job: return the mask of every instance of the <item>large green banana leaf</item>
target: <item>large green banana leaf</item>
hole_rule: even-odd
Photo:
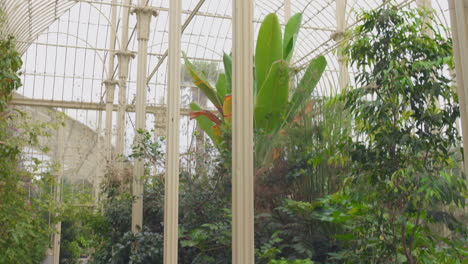
[[[291,59],[301,21],[303,15],[295,14],[287,23],[283,40],[278,18],[275,14],[270,14],[263,20],[258,36],[256,49],[254,83],[255,96],[254,117],[256,131],[261,132],[256,136],[271,136],[285,125],[291,122],[296,115],[300,112],[304,102],[308,100],[321,77],[327,64],[324,57],[320,56],[312,60],[306,70],[302,78],[288,103],[289,83],[289,60]],[[202,73],[196,70],[184,55],[185,65],[191,74],[192,80],[218,109],[223,117],[222,108],[224,97],[232,92],[232,59],[228,54],[224,54],[223,58],[225,74],[220,74],[216,84],[216,89],[211,86]],[[200,126],[216,144],[217,141],[211,127],[216,124],[206,116],[201,115],[196,118]],[[194,112],[202,109],[194,104],[189,105]]]
[[[289,20],[285,27],[285,30],[283,42],[283,59],[289,62],[291,60],[298,33],[301,25],[302,17],[302,13],[297,13],[289,19]]]
[[[266,77],[266,79],[263,85],[259,90],[255,100],[254,115],[256,128],[268,134],[278,129],[283,122],[282,114],[288,102],[289,76],[289,66],[287,62],[283,60],[281,60],[274,63],[273,64],[270,71]]]
[[[219,141],[215,138],[215,137],[212,130],[212,126],[216,124],[215,123],[205,116],[198,116],[196,119],[199,126],[211,139],[215,144]],[[195,103],[191,103],[189,106],[192,111],[196,111],[203,110],[199,105]]]
[[[318,56],[311,61],[305,72],[303,77],[299,83],[292,96],[290,102],[289,106],[286,111],[286,119],[289,123],[298,113],[305,100],[309,99],[313,91],[321,77],[325,69],[327,64],[326,60],[324,56]]]
[[[224,99],[227,93],[226,86],[226,75],[221,73],[220,75],[219,73],[218,79],[216,85],[216,89],[218,98],[222,101],[224,101]]]
[[[192,79],[192,82],[198,87],[202,90],[202,91],[207,97],[214,105],[219,111],[222,115],[222,105],[223,105],[222,101],[218,96],[216,91],[206,79],[204,75],[198,71],[188,59],[185,54],[184,52],[183,55],[185,63],[185,66],[188,70]]]
[[[255,76],[256,82],[254,94],[257,94],[262,87],[267,78],[267,76],[274,62],[278,61],[283,59],[283,44],[281,28],[277,15],[273,13],[266,16],[260,27],[257,40],[255,54]]]
[[[232,60],[231,56],[225,53],[224,52],[223,58],[223,62],[225,71],[226,79],[226,94],[232,94]]]

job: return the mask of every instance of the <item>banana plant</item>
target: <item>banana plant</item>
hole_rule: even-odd
[[[319,56],[311,60],[297,86],[292,89],[290,79],[294,73],[290,64],[300,27],[302,18],[302,13],[296,14],[290,18],[285,27],[285,31],[283,36],[277,15],[273,13],[266,16],[261,25],[258,35],[255,52],[254,87],[254,124],[256,140],[256,152],[267,152],[259,150],[265,145],[270,145],[264,140],[275,135],[283,128],[292,122],[297,115],[301,113],[302,108],[311,95],[325,69],[327,64],[324,56]],[[219,75],[217,82],[214,86],[209,83],[204,73],[196,69],[184,54],[185,66],[190,74],[193,82],[202,91],[215,107],[218,113],[203,109],[195,103],[190,104],[191,112],[190,117],[197,120],[199,125],[218,147],[223,140],[221,132],[223,128],[230,129],[232,116],[232,60],[230,55],[224,53],[223,60],[225,72]]]

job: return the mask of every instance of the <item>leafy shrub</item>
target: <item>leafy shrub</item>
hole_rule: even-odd
[[[103,186],[103,210],[109,229],[101,230],[101,236],[109,238],[99,245],[93,255],[92,263],[125,263],[143,261],[150,259],[156,263],[162,259],[158,250],[162,250],[162,243],[158,242],[163,233],[164,184],[161,178],[146,178],[144,182],[144,214],[142,231],[135,234],[130,233],[132,197],[130,188],[131,174],[127,174],[111,169],[105,179]],[[180,237],[179,263],[225,263],[230,257],[230,213],[224,209],[229,205],[229,199],[225,196],[228,177],[221,173],[215,176],[201,175],[193,175],[187,172],[182,172],[180,176],[180,213],[179,217]],[[162,159],[162,154],[159,143],[151,142],[151,138],[142,137],[146,142],[137,145],[131,157],[143,158],[147,161],[153,162]],[[148,249],[148,255],[139,249]],[[225,171],[224,166],[219,166],[220,171]]]
[[[326,112],[316,118],[313,112],[303,116],[303,124],[295,120],[282,127],[288,135],[275,142],[275,147],[281,144],[282,150],[273,149],[274,163],[256,170],[256,176],[264,174],[272,181],[260,187],[257,176],[256,191],[274,198],[273,206],[257,206],[261,214],[256,215],[256,261],[261,264],[274,263],[372,263],[460,263],[466,254],[465,225],[446,208],[464,207],[466,187],[460,172],[459,136],[455,126],[459,113],[457,98],[447,74],[452,64],[450,40],[427,24],[431,16],[420,11],[400,10],[388,4],[381,9],[364,13],[355,32],[361,38],[353,38],[344,50],[357,70],[355,89],[345,92],[341,97],[321,101]],[[222,165],[228,155],[221,153],[221,157],[205,175],[194,175],[192,170],[183,171],[180,176],[180,231],[179,263],[230,263],[230,213],[228,209],[230,204],[230,187],[229,166]],[[128,184],[121,181],[108,181],[104,187],[107,198],[103,207],[112,230],[102,234],[111,238],[96,251],[94,263],[127,263],[133,255],[136,261],[147,258],[158,263],[154,258],[160,255],[164,198],[163,182],[159,179],[145,179],[144,214],[144,232],[136,234],[128,233],[132,200]],[[155,162],[160,158],[148,157],[162,154],[154,144],[147,142],[136,147],[137,156]],[[447,237],[434,230],[434,225],[442,223],[452,231]],[[341,125],[336,121],[319,123],[327,114],[332,121],[338,115],[346,121]],[[229,129],[221,130],[221,137],[229,136]],[[210,93],[224,91],[221,83],[220,90],[206,89]],[[213,98],[221,109],[221,97]],[[305,145],[300,139],[311,138]],[[196,78],[204,77],[194,72]],[[152,138],[147,134],[145,140]]]
[[[109,230],[109,226],[107,220],[95,207],[92,186],[84,184],[82,185],[75,184],[65,181],[62,187],[63,210],[60,214],[61,224],[60,262],[66,264],[77,264],[81,257],[86,257],[90,255],[95,247],[99,246],[103,239],[100,235],[104,230]]]
[[[452,207],[465,208],[466,183],[460,172],[460,138],[455,125],[459,116],[459,105],[447,71],[453,66],[452,41],[428,23],[436,23],[432,18],[432,14],[419,10],[402,9],[387,3],[383,8],[363,13],[354,33],[357,37],[351,39],[345,51],[349,56],[351,64],[357,68],[356,81],[357,87],[343,94],[342,99],[354,120],[354,129],[356,136],[345,141],[350,147],[351,168],[342,191],[323,200],[317,211],[321,220],[342,225],[346,231],[339,236],[345,243],[341,251],[330,255],[339,263],[460,263],[467,250],[456,246],[462,244],[458,238],[466,236],[465,228],[447,208]],[[434,223],[444,224],[453,231],[449,237],[434,231]]]
[[[154,264],[162,263],[163,247],[163,238],[161,234],[152,232],[142,228],[140,231],[135,233],[131,232],[126,232],[118,243],[113,248],[112,259],[110,263],[122,264],[127,263],[135,264],[156,263]]]
[[[33,147],[46,153],[47,149],[39,144],[39,136],[47,136],[51,125],[33,122],[22,112],[10,108],[8,104],[12,97],[13,91],[20,87],[19,71],[22,64],[20,54],[16,51],[13,38],[9,37],[5,39],[0,37],[0,263],[22,264],[27,263],[41,263],[49,244],[49,238],[53,231],[49,226],[48,219],[54,212],[51,191],[55,185],[53,174],[53,167],[49,167],[49,170],[39,171],[40,160],[34,159],[31,167],[27,168],[22,156],[23,149],[27,147]],[[51,222],[56,221],[51,216]]]

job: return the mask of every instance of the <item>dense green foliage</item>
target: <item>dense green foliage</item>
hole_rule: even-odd
[[[71,183],[66,179],[62,185],[62,209],[59,218],[61,224],[60,263],[67,264],[76,264],[81,257],[86,257],[92,254],[94,248],[97,247],[102,240],[101,235],[101,230],[107,230],[108,224],[105,218],[95,207],[95,200],[93,196],[93,189],[89,184]]]
[[[131,174],[119,172],[118,170],[110,170],[103,185],[103,191],[106,199],[103,205],[104,222],[88,222],[96,228],[92,231],[100,238],[91,263],[162,263],[164,188],[162,179],[145,178],[144,209],[144,226],[139,233],[134,234],[130,231],[132,198],[130,191]],[[180,174],[179,255],[179,263],[229,263],[231,259],[231,225],[230,196],[225,193],[231,193],[229,173],[225,169],[223,160],[213,160],[209,164],[210,170],[218,173],[214,175],[194,175],[185,171]],[[258,263],[312,263],[310,262],[292,262],[286,259],[277,247],[284,241],[259,222],[260,226],[256,230],[256,242],[259,246],[257,253]],[[164,159],[161,150],[161,142],[142,137],[146,140],[136,148],[131,156],[153,161]]]
[[[130,232],[132,197],[130,193],[130,174],[120,172],[113,170],[107,176],[103,186],[104,195],[107,197],[103,208],[104,216],[107,220],[107,227],[100,230],[103,239],[94,256],[93,263],[162,263],[162,235],[163,231],[164,185],[162,179],[146,179],[144,197],[144,227],[137,235]],[[203,176],[190,175],[186,172],[182,172],[180,182],[180,252],[180,258],[179,263],[223,263],[230,258],[230,219],[229,212],[224,209],[230,205],[224,194],[228,191],[227,177],[221,173],[213,178],[207,175]],[[131,156],[155,160],[163,160],[163,155],[160,150],[161,144],[157,141],[151,143],[147,137],[145,143]]]
[[[356,71],[354,87],[333,98],[309,98],[325,66],[324,58],[318,57],[300,76],[289,65],[301,21],[301,15],[294,15],[282,31],[276,15],[268,15],[260,27],[255,60],[255,115],[256,155],[255,182],[256,202],[255,228],[256,264],[354,263],[466,263],[468,255],[466,248],[467,231],[463,213],[467,196],[466,182],[460,166],[463,154],[456,125],[459,114],[458,98],[449,73],[453,66],[451,41],[427,12],[397,8],[387,3],[381,9],[362,13],[343,51]],[[62,222],[61,263],[76,263],[79,257],[90,256],[93,264],[163,263],[164,178],[158,169],[164,165],[164,139],[154,140],[151,132],[139,131],[141,141],[133,145],[133,153],[116,168],[110,167],[102,185],[102,199],[96,208],[89,186],[63,185],[64,204],[59,218]],[[226,54],[224,60],[225,73],[219,74],[216,86],[210,85],[218,71],[212,68],[209,75],[199,71],[195,64],[186,60],[187,72],[218,110],[220,115],[209,114],[196,104],[191,105],[199,125],[213,141],[205,142],[200,153],[184,153],[180,177],[179,234],[179,263],[222,264],[231,262],[230,94],[232,90],[232,72],[231,57]],[[38,146],[38,137],[45,135],[43,124],[18,125],[18,114],[7,107],[11,92],[20,85],[18,75],[21,62],[9,39],[1,43],[0,78],[0,238],[0,263],[40,263],[49,241],[50,230],[45,218],[53,205],[47,191],[54,186],[50,172],[33,175],[22,168],[21,151],[25,146]],[[140,232],[131,233],[131,209],[134,198],[131,193],[132,170],[127,161],[144,158],[147,169],[144,179],[144,222]],[[45,191],[28,195],[29,185]],[[299,76],[303,77],[295,84],[290,81]]]
[[[451,212],[450,208],[464,208],[466,196],[465,180],[460,171],[460,137],[455,125],[459,116],[459,107],[456,94],[448,73],[453,64],[451,39],[447,39],[439,29],[430,25],[432,14],[418,10],[404,10],[388,5],[381,9],[362,14],[362,21],[356,28],[354,34],[361,37],[351,39],[345,50],[351,62],[358,70],[355,78],[357,87],[343,94],[342,98],[354,119],[355,136],[346,142],[350,147],[351,171],[347,176],[343,190],[323,200],[319,208],[322,220],[341,224],[346,231],[339,236],[346,240],[343,250],[333,255],[335,261],[348,263],[461,263],[467,252],[461,245],[466,242],[466,228]],[[450,228],[450,237],[435,230],[436,224]]]
[[[466,195],[465,181],[460,171],[461,154],[459,134],[455,126],[459,114],[457,97],[447,71],[452,67],[451,40],[429,25],[431,15],[420,11],[398,10],[389,5],[382,9],[363,14],[353,34],[361,37],[351,38],[344,51],[357,69],[355,88],[345,91],[337,97],[301,102],[294,119],[281,129],[269,152],[275,162],[269,166],[265,163],[256,169],[256,222],[255,235],[257,263],[371,263],[461,263],[466,253],[465,245],[466,228],[460,218],[453,213],[459,207],[463,208]],[[181,173],[180,243],[179,263],[230,263],[230,199],[229,166],[224,166],[230,153],[227,148],[218,159],[213,159],[204,164],[211,166],[205,175],[195,175],[190,170]],[[108,182],[105,187],[107,197],[106,212],[112,231],[103,236],[112,237],[113,241],[106,241],[95,256],[95,263],[107,263],[112,259],[117,263],[144,263],[143,259],[159,264],[161,260],[163,205],[163,183],[159,180],[147,179],[145,190],[145,228],[138,234],[129,234],[131,198],[128,184],[121,181]],[[231,90],[225,85],[230,78],[230,57],[225,55],[226,74],[220,75],[216,89],[211,87],[213,103],[219,102]],[[268,30],[271,38],[283,41],[271,15],[266,21],[271,24]],[[160,158],[146,158],[153,161],[162,159],[162,151],[155,151],[159,145],[145,143],[146,153],[156,153]],[[198,120],[201,127],[213,138],[212,124]],[[207,79],[193,69],[197,81],[208,87]],[[285,52],[282,47],[271,47],[274,52]],[[229,131],[221,130],[221,135],[229,137]],[[261,66],[256,75],[264,76]],[[266,130],[274,129],[266,124]]]
[[[37,159],[33,159],[33,164],[28,168],[22,157],[23,148],[32,147],[44,152],[48,149],[39,145],[39,136],[47,136],[50,125],[30,121],[25,114],[19,111],[11,109],[8,104],[12,97],[12,93],[21,85],[19,73],[22,63],[20,56],[15,50],[14,41],[12,37],[0,40],[0,263],[16,264],[33,263],[41,263],[49,244],[49,239],[52,232],[49,226],[48,219],[53,207],[52,198],[50,194],[54,184],[52,170],[38,170],[42,162]]]

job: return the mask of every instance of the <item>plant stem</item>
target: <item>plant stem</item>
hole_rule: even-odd
[[[401,227],[402,236],[402,240],[403,248],[405,255],[407,258],[408,264],[413,264],[415,263],[413,257],[411,253],[411,250],[408,248],[406,238],[406,224],[404,223],[402,223],[402,229]]]

